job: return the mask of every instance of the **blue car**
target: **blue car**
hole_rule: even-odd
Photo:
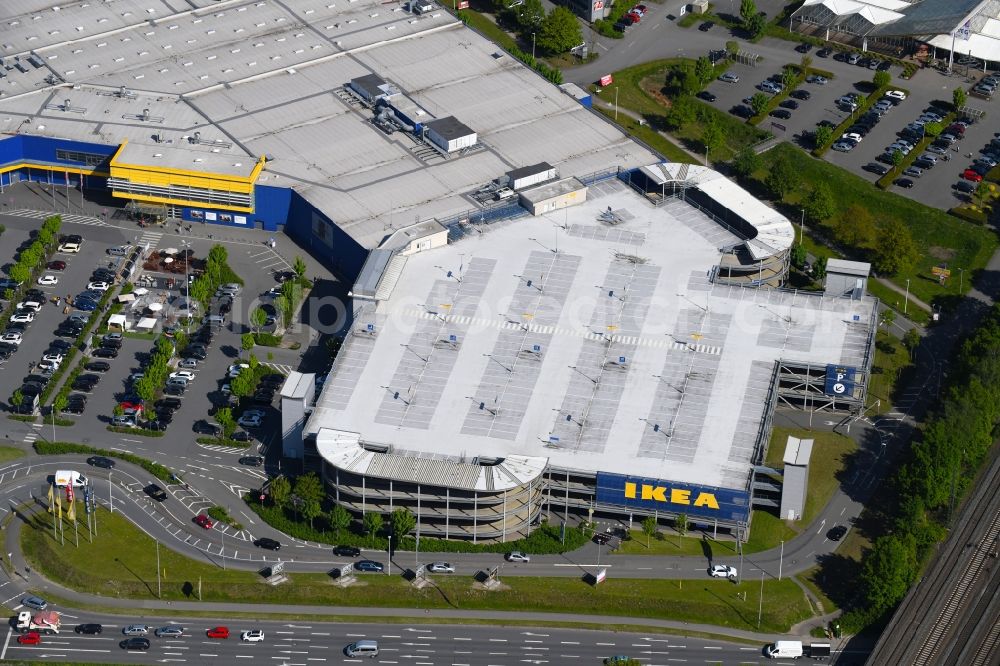
[[[98,305],[96,302],[86,299],[81,300],[77,300],[74,305],[78,310],[87,311],[95,311]]]
[[[368,572],[383,573],[385,568],[383,564],[372,560],[362,560],[355,563],[354,568],[355,570],[363,572]]]
[[[77,295],[77,298],[80,299],[89,300],[97,302],[103,297],[103,293],[93,290],[87,290]]]

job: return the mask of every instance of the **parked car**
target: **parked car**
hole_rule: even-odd
[[[106,361],[89,361],[85,366],[86,371],[98,372],[107,372],[111,368],[110,364]]]
[[[911,189],[914,185],[914,181],[909,178],[898,178],[893,181],[895,185],[905,189]]]
[[[91,353],[92,356],[102,358],[117,358],[119,353],[117,349],[108,347],[103,347],[103,346],[93,350]]]
[[[961,180],[951,187],[956,190],[962,193],[971,193],[975,191],[978,187],[973,183],[965,180]]]
[[[904,176],[907,176],[917,178],[921,177],[924,171],[919,167],[911,165],[902,172]]]
[[[730,72],[726,72],[718,77],[718,80],[729,83],[738,83],[740,79],[739,80],[739,76],[734,73]]]
[[[697,97],[704,100],[708,102],[715,102],[717,98],[714,94],[707,90],[703,90],[696,94]]]
[[[791,97],[798,100],[805,101],[809,100],[811,97],[811,93],[806,90],[798,89],[793,91],[788,95]]]
[[[969,181],[977,183],[983,181],[983,176],[973,169],[970,168],[965,170],[962,174],[962,178]]]
[[[238,425],[245,427],[260,427],[262,423],[261,417],[257,415],[242,414],[237,421]]]
[[[67,265],[65,261],[57,260],[48,262],[46,266],[50,270],[60,271],[65,270],[66,266]]]
[[[807,77],[806,81],[813,84],[820,85],[824,85],[829,81],[826,77],[819,75],[811,75]]]
[[[874,173],[878,175],[884,175],[888,173],[889,169],[884,165],[872,162],[874,163],[867,163],[862,169]]]

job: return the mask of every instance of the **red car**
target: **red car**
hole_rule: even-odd
[[[207,515],[203,514],[199,514],[194,518],[194,522],[200,526],[206,529],[211,529],[214,523]]]
[[[637,12],[633,11],[625,15],[624,19],[633,24],[638,24],[641,20],[641,15]]]
[[[206,634],[208,638],[227,639],[229,636],[229,629],[226,627],[220,626],[208,630]]]
[[[965,179],[977,183],[983,181],[983,176],[974,170],[972,169],[966,169],[961,176]]]
[[[47,268],[51,270],[56,270],[60,271],[65,270],[66,264],[64,261],[56,260],[48,263]]]
[[[41,636],[39,632],[35,631],[30,631],[26,633],[18,636],[17,641],[19,644],[30,645],[37,645],[41,643]]]

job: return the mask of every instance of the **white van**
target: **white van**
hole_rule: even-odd
[[[76,471],[68,470],[61,470],[55,472],[54,479],[54,484],[58,487],[64,487],[70,485],[77,487],[82,487],[88,484],[88,479]]]
[[[779,640],[765,648],[765,652],[766,656],[772,659],[783,658],[791,658],[795,659],[803,657],[803,645],[801,641],[783,641]]]
[[[379,652],[377,641],[371,640],[360,640],[345,646],[344,653],[349,657],[361,657],[366,656],[372,658],[378,656]]]

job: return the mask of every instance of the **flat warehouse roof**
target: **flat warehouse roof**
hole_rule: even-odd
[[[456,462],[476,455],[546,457],[555,467],[623,473],[739,489],[744,488],[776,358],[862,366],[872,303],[788,292],[715,286],[707,278],[729,233],[695,208],[676,200],[656,208],[615,178],[590,185],[586,203],[547,215],[502,223],[443,247],[410,256],[390,299],[360,311],[306,427],[307,434],[323,429],[358,434],[361,441]],[[611,227],[600,219],[610,206],[619,222]]]

